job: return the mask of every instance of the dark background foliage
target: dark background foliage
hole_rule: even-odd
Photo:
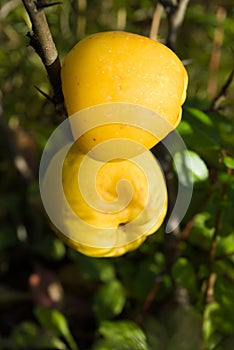
[[[54,105],[37,91],[36,86],[51,96],[52,91],[42,62],[29,43],[26,35],[30,27],[30,20],[20,0],[1,0],[0,14],[0,187],[0,349],[30,349],[155,350],[199,350],[232,350],[234,341],[234,226],[233,213],[234,191],[234,137],[234,116],[233,64],[234,11],[232,0],[190,1],[183,22],[173,49],[185,63],[189,76],[188,96],[184,109],[183,118],[178,130],[184,140],[193,160],[194,168],[188,170],[195,181],[193,197],[189,209],[178,230],[170,234],[165,234],[163,226],[137,250],[118,258],[110,259],[96,259],[86,257],[66,247],[52,231],[41,202],[38,183],[38,169],[41,153],[50,134],[64,118],[55,112]],[[45,9],[49,24],[61,60],[77,41],[89,34],[105,30],[125,30],[149,36],[156,2],[148,0],[78,0],[64,1],[62,3]],[[157,39],[164,43],[168,37],[168,18],[163,10]],[[163,151],[158,147],[153,150],[164,159]],[[176,182],[169,185],[170,192],[176,191]]]

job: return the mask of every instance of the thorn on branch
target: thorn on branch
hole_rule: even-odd
[[[41,10],[48,7],[52,7],[53,6],[62,4],[63,3],[58,1],[58,2],[49,3],[45,0],[38,0],[34,2],[37,9],[37,10]]]
[[[50,96],[38,87],[36,86],[33,87],[41,94],[49,101],[54,104],[54,98]]]

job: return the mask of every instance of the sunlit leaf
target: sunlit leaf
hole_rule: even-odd
[[[146,337],[144,333],[141,328],[134,323],[129,321],[121,321],[113,322],[105,321],[101,323],[99,330],[100,335],[104,338],[102,342],[101,340],[94,348],[94,350],[111,350],[109,349],[116,350],[149,350],[147,343]]]
[[[220,141],[218,133],[211,118],[206,114],[198,109],[192,108],[188,108],[184,110],[183,119],[181,123],[178,127],[178,130],[181,134],[185,142],[190,148],[197,149],[220,149]]]
[[[55,335],[64,337],[70,346],[72,350],[78,350],[78,347],[69,329],[67,321],[64,315],[57,310],[53,309],[49,309],[40,307],[35,308],[35,314],[37,318],[41,325],[47,329],[52,331]]]
[[[213,303],[207,304],[205,308],[203,324],[203,333],[206,344],[217,329],[217,323],[215,322],[216,318],[219,314],[220,310],[220,307],[218,303],[214,302]]]
[[[205,163],[200,157],[198,154],[192,151],[183,151],[185,152],[180,152],[176,153],[173,160],[174,162],[174,168],[175,168],[179,178],[180,182],[185,186],[189,186],[191,183],[195,182],[201,182],[207,180],[208,176],[208,171],[207,167]]]
[[[231,169],[234,169],[234,158],[230,157],[224,157],[223,159],[224,163],[226,166],[227,167]]]
[[[217,244],[217,255],[229,254],[233,253],[233,257],[234,255],[234,235],[232,234],[230,234],[225,237],[219,237]]]
[[[108,282],[102,286],[101,287],[95,297],[94,309],[96,314],[99,319],[108,319],[121,313],[125,304],[126,299],[124,291],[121,283],[117,280],[113,280],[109,282]]]

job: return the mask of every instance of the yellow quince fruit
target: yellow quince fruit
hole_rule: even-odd
[[[148,151],[130,159],[124,159],[112,160],[105,163],[101,162],[81,153],[78,146],[75,142],[67,153],[67,148],[59,151],[52,159],[45,173],[42,190],[45,195],[44,206],[55,227],[57,233],[69,246],[86,255],[96,257],[109,257],[118,256],[136,248],[145,240],[147,236],[155,232],[161,225],[166,214],[167,206],[167,191],[164,178],[160,167],[150,151]]]
[[[181,107],[185,100],[188,80],[187,73],[180,59],[167,46],[143,36],[126,32],[112,31],[93,34],[80,41],[67,55],[64,60],[61,71],[62,87],[66,105],[69,116],[77,114],[77,129],[82,128],[86,118],[89,112],[85,113],[85,118],[78,112],[90,108],[94,109],[102,104],[121,103],[126,104],[128,115],[134,114],[135,110],[129,111],[129,104],[145,107],[141,112],[141,121],[148,119],[147,110],[154,112],[156,127],[161,128],[161,118],[165,121],[163,134],[159,132],[160,137],[139,126],[136,118],[134,125],[129,125],[127,116],[124,122],[114,124],[115,116],[115,108],[113,108],[112,123],[97,126],[81,135],[79,142],[79,149],[85,153],[98,144],[110,139],[121,138],[130,139],[140,143],[149,149],[176,127],[181,119]]]

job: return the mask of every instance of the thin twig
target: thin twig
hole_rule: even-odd
[[[232,83],[234,79],[234,63],[233,66],[232,70],[224,84],[221,88],[220,90],[213,100],[208,110],[205,111],[207,112],[216,111],[220,109],[221,104],[226,98],[227,97],[229,88]]]
[[[169,1],[161,0],[159,1],[162,5],[167,15],[168,25],[168,33],[166,43],[166,45],[172,49],[174,49],[176,43],[179,30],[183,22],[186,11],[189,1],[190,0],[186,0],[174,1],[176,0]]]
[[[145,314],[150,307],[159,289],[161,284],[164,271],[161,272],[161,273],[156,276],[154,283],[148,294],[149,295],[147,295],[142,308],[140,311],[140,312],[137,317],[137,322],[140,323],[142,322]]]
[[[53,89],[54,96],[53,98],[56,109],[59,114],[64,115],[66,114],[64,104],[64,102],[61,85],[61,79],[60,75],[61,67],[58,55],[48,24],[45,14],[43,9],[38,9],[38,5],[42,2],[37,2],[33,0],[22,0],[26,10],[30,18],[32,25],[32,33],[27,34],[30,39],[30,44],[35,50],[40,57],[46,69],[51,85]]]
[[[217,26],[214,32],[213,46],[211,55],[209,71],[209,75],[207,91],[209,98],[211,99],[216,95],[218,82],[217,81],[217,74],[219,69],[221,54],[221,50],[223,42],[224,34],[224,32],[223,23],[226,17],[226,11],[223,7],[219,6],[217,10],[216,16],[217,20]]]
[[[7,17],[7,15],[19,5],[20,1],[21,0],[11,0],[2,5],[2,7],[0,9],[0,20],[2,20]]]
[[[220,228],[221,221],[222,215],[222,209],[218,208],[215,216],[214,231],[212,238],[209,256],[209,264],[210,274],[208,278],[206,287],[204,293],[204,303],[206,303],[212,300],[213,294],[213,287],[216,277],[216,275],[214,269],[214,264],[216,259],[217,241],[218,236]],[[220,196],[220,200],[221,202],[224,198],[226,194],[228,188],[228,184],[223,184]]]
[[[234,256],[234,251],[230,253],[224,254],[217,256],[216,255],[216,260],[223,260],[231,258]]]
[[[162,4],[160,3],[158,3],[155,9],[152,22],[151,24],[150,33],[150,38],[153,40],[157,40],[159,27],[161,19],[163,8]]]

